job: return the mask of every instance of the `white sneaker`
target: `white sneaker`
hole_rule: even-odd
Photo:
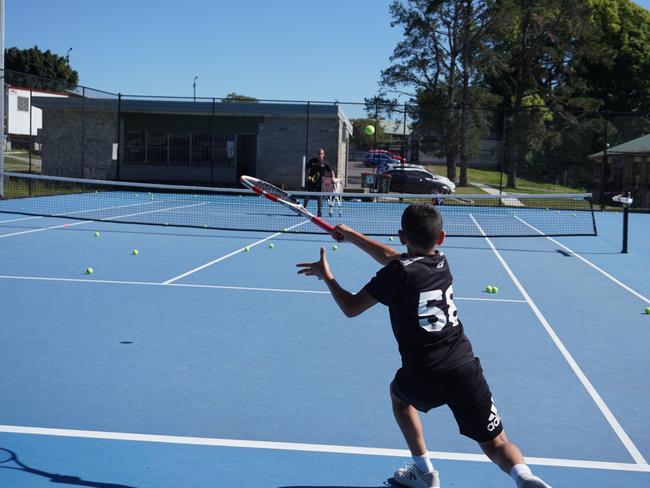
[[[553,488],[535,475],[525,480],[520,478],[517,483],[518,488]]]
[[[395,472],[394,477],[395,481],[400,485],[415,488],[440,488],[439,473],[435,470],[430,473],[422,473],[413,463],[404,468],[400,468]]]

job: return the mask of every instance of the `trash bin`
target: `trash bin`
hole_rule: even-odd
[[[376,180],[375,177],[376,175],[372,173],[362,173],[361,178],[361,187],[364,188],[374,189]]]
[[[391,176],[386,174],[376,174],[376,191],[380,193],[388,193],[390,189]]]

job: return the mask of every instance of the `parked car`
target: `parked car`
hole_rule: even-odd
[[[416,167],[412,166],[393,166],[382,174],[391,176],[390,185],[390,191],[398,193],[428,194],[433,193],[449,194],[455,191],[455,184],[447,178],[442,176],[436,175],[421,167]]]
[[[364,162],[366,166],[378,166],[381,161],[385,161],[389,164],[394,163],[398,163],[406,165],[409,163],[405,158],[398,154],[394,153],[390,151],[379,149],[369,149],[364,156]]]

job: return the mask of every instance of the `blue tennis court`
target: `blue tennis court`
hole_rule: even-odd
[[[388,386],[400,361],[386,310],[380,304],[354,320],[343,317],[322,282],[296,274],[296,262],[317,260],[319,246],[326,246],[333,272],[342,286],[357,292],[377,270],[379,266],[355,247],[340,243],[335,251],[326,235],[164,226],[169,214],[157,212],[163,226],[114,223],[110,218],[129,213],[116,202],[101,202],[104,221],[31,216],[0,212],[0,365],[4,374],[0,387],[0,447],[15,454],[19,461],[0,465],[0,486],[15,488],[60,485],[106,487],[182,487],[363,488],[393,486],[392,473],[411,458],[391,413]],[[483,365],[509,437],[520,446],[533,470],[554,486],[649,487],[650,430],[647,422],[650,318],[643,310],[650,305],[650,214],[630,215],[630,254],[621,254],[621,214],[596,212],[597,237],[448,238],[443,245],[455,275],[454,290],[461,320]],[[444,407],[422,416],[430,450],[444,487],[512,486],[512,480],[487,460],[474,442],[459,435],[452,414]],[[557,219],[578,220],[582,216],[544,208]],[[544,233],[518,210],[509,212]],[[485,285],[499,286],[498,294],[485,293]],[[292,216],[293,225],[310,225]],[[143,193],[143,206],[152,199]]]

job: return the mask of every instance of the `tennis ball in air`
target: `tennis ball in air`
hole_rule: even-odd
[[[372,135],[375,133],[375,129],[373,125],[367,125],[364,130],[367,135]]]
[[[644,311],[644,312],[646,315],[650,315],[650,307],[646,307]]]
[[[138,249],[134,249],[132,252],[133,255],[139,255],[139,251]]]
[[[94,272],[93,268],[92,267],[88,267],[87,269],[86,267],[86,274],[93,274]]]

